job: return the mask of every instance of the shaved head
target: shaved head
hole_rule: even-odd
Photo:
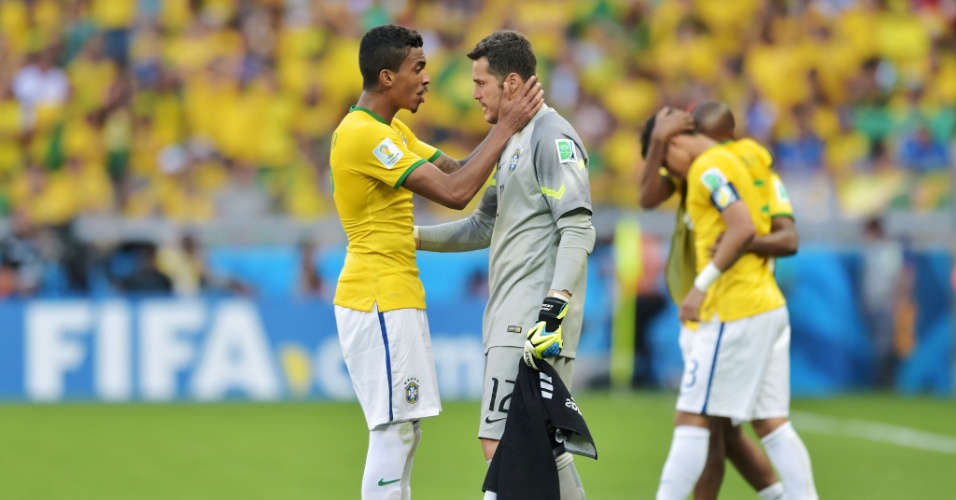
[[[697,125],[699,131],[717,141],[721,141],[734,139],[735,119],[730,109],[725,103],[714,100],[707,100],[701,102],[692,108],[691,113]]]

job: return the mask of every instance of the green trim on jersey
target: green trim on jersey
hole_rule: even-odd
[[[789,218],[793,220],[795,220],[795,216],[791,213],[780,213],[776,214],[773,214],[769,217],[772,219],[784,217]]]
[[[390,125],[390,123],[385,121],[384,119],[376,114],[372,111],[366,108],[361,107],[354,105],[349,109],[349,113],[356,111],[361,111],[366,113],[378,121],[386,125]]]
[[[395,184],[394,189],[400,188],[405,180],[411,173],[414,170],[420,166],[426,163],[426,160],[420,159],[407,168],[405,172],[401,176]]]
[[[429,158],[426,160],[431,163],[438,159],[442,154],[442,152],[440,149],[436,149],[435,153]]]

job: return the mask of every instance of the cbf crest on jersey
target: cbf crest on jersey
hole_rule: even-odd
[[[417,403],[419,399],[419,384],[417,378],[408,378],[405,383],[405,401],[409,404],[413,405]]]
[[[508,169],[509,169],[509,172],[513,172],[517,165],[521,155],[521,149],[519,148],[514,151],[514,152],[511,158]]]

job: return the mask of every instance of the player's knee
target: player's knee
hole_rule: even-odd
[[[363,498],[390,499],[397,493],[401,498],[401,492],[406,463],[411,460],[420,438],[420,429],[416,423],[408,422],[381,425],[370,431],[368,454],[366,458],[366,467],[363,479],[362,492]]]
[[[773,418],[761,419],[752,421],[752,426],[758,437],[762,438],[768,435],[781,426],[788,422],[787,417],[777,417]]]
[[[416,422],[403,422],[381,425],[369,431],[368,450],[369,456],[375,459],[369,462],[373,463],[380,459],[388,462],[387,468],[400,467],[405,468],[405,461],[409,459],[421,439],[421,429]],[[403,469],[398,469],[399,474]],[[394,474],[394,470],[389,472]]]

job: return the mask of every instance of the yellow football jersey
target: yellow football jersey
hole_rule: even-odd
[[[697,273],[701,271],[711,259],[709,252],[719,235],[726,231],[726,225],[721,215],[722,211],[735,202],[741,201],[746,204],[758,235],[768,234],[770,230],[769,203],[762,185],[757,184],[761,180],[739,155],[738,144],[731,142],[713,146],[695,159],[688,172],[686,207],[695,237],[694,245]],[[700,313],[701,321],[710,321],[715,314],[720,321],[732,321],[756,315],[784,305],[785,301],[778,287],[767,259],[747,252],[710,287]],[[763,179],[769,179],[769,168],[765,168],[767,174]]]
[[[335,293],[334,304],[360,311],[372,311],[375,302],[381,312],[400,309],[425,309],[425,297],[416,262],[416,252],[413,237],[413,192],[402,188],[402,183],[413,170],[427,161],[434,161],[441,154],[439,150],[419,140],[406,125],[396,118],[390,124],[369,110],[353,106],[333,134],[330,158],[334,202],[348,239],[347,254]]]
[[[752,139],[743,139],[725,143],[726,146],[734,150],[750,171],[755,186],[759,188],[767,201],[766,208],[762,208],[762,215],[771,218],[783,216],[793,218],[793,210],[785,188],[779,176],[771,170],[772,156],[768,150]]]
[[[690,227],[685,205],[686,199],[686,184],[682,179],[671,177],[665,168],[660,168],[661,175],[673,185],[680,198],[680,202],[676,215],[675,229],[671,241],[670,251],[665,273],[665,281],[670,295],[675,304],[680,305],[693,283],[697,267],[694,246],[694,234]],[[770,218],[783,217],[794,218],[792,205],[782,180],[772,169],[772,157],[767,149],[751,139],[742,139],[737,141],[727,141],[722,144],[732,148],[748,167],[755,187],[760,188],[767,200],[767,211],[761,210],[761,216]]]

